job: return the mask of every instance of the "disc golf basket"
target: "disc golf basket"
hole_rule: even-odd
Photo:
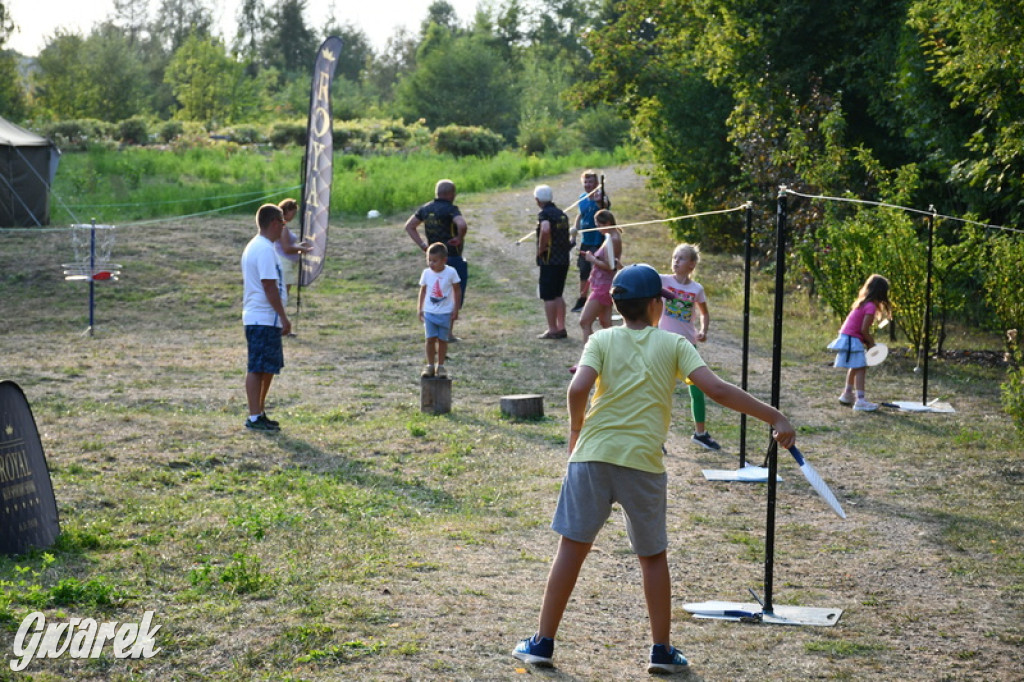
[[[118,281],[122,265],[110,261],[111,253],[115,238],[115,225],[96,225],[94,221],[90,224],[72,224],[72,241],[75,257],[74,262],[61,264],[65,281],[80,282],[84,281],[89,283],[89,324],[85,332],[92,336],[94,325],[95,291],[95,282]]]

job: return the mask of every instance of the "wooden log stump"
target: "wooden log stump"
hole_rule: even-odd
[[[500,398],[500,408],[502,413],[507,416],[519,419],[536,419],[544,416],[543,405],[543,396],[538,394],[519,394],[515,395],[504,396]]]
[[[451,379],[446,377],[421,377],[420,381],[421,387],[421,412],[437,414],[447,413],[451,412]]]

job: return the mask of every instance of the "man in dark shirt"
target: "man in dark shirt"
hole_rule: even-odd
[[[405,228],[411,239],[425,252],[430,244],[437,242],[446,244],[448,251],[447,264],[453,267],[460,277],[461,292],[460,305],[464,302],[466,287],[468,280],[468,266],[462,255],[468,226],[458,207],[453,203],[456,195],[456,188],[454,182],[448,179],[441,179],[435,185],[435,200],[420,207],[407,221]],[[449,332],[449,343],[458,341],[452,327]],[[425,240],[419,234],[420,223],[424,225]]]
[[[548,329],[537,336],[542,339],[560,339],[567,338],[565,323],[566,306],[563,296],[564,287],[569,267],[572,244],[570,240],[568,216],[553,203],[552,189],[545,184],[535,187],[534,197],[541,210],[538,214],[536,231],[537,241],[536,262],[540,269],[538,284],[539,297],[543,300]]]

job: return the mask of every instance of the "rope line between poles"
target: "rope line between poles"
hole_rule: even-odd
[[[301,188],[301,184],[290,187],[278,189],[266,194],[244,201],[204,211],[194,213],[119,224],[120,228],[144,226],[170,222],[176,222],[187,219],[209,215],[242,207],[260,201],[264,201],[276,196]],[[70,226],[45,228],[39,227],[17,228],[0,228],[0,234],[19,232],[31,232],[35,233],[68,231],[74,228]],[[250,196],[252,193],[247,193],[234,196]],[[153,205],[157,204],[133,204],[138,206]],[[212,197],[216,198],[228,198],[226,197]]]
[[[789,188],[784,187],[780,191],[794,196],[809,199],[815,199],[839,202],[862,204],[879,207],[896,209],[933,217],[958,221],[990,229],[994,229],[1021,234],[1024,234],[1024,230],[1003,226],[989,224],[960,217],[946,215],[937,213],[934,209],[928,210],[917,209],[889,203],[844,197],[838,197],[823,195],[812,195],[797,192]]]
[[[679,221],[701,217],[724,214],[745,210],[750,207],[750,201],[740,206],[733,208],[709,211],[674,217],[614,225],[613,227],[623,228]],[[600,227],[577,230],[578,234],[600,230]]]

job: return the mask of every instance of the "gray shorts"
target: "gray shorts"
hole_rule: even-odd
[[[551,527],[562,536],[578,542],[592,544],[610,515],[613,502],[621,506],[632,551],[639,556],[651,556],[667,550],[666,508],[667,473],[656,474],[600,462],[580,462],[568,464]]]

